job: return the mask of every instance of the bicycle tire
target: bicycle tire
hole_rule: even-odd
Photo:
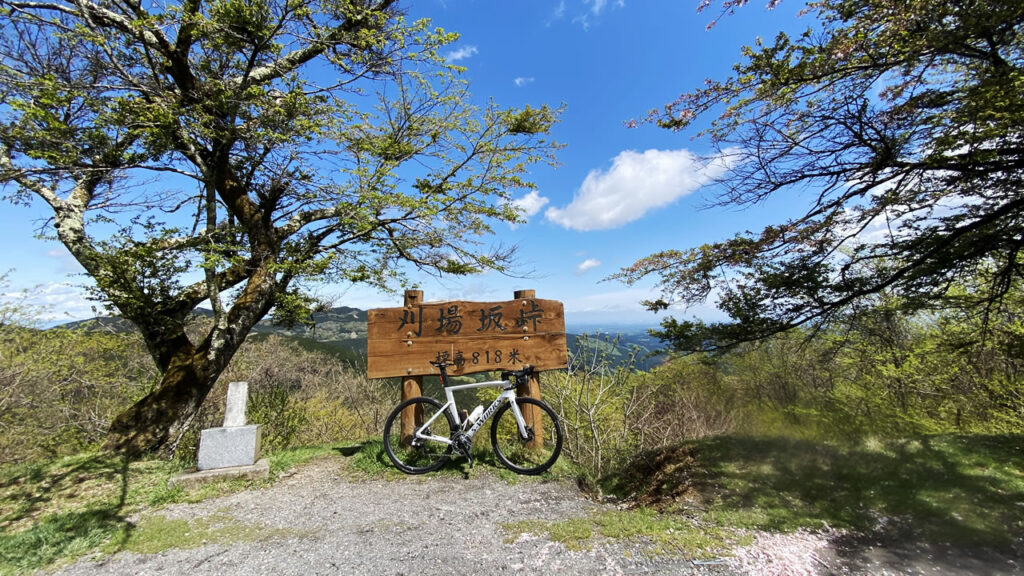
[[[423,418],[417,418],[417,422],[426,422],[443,408],[442,404],[433,398],[425,397],[415,397],[401,403],[390,413],[385,422],[383,435],[385,452],[393,464],[400,470],[408,474],[421,474],[437,470],[447,462],[453,450],[453,445],[427,440],[417,445],[401,441],[401,412],[411,406],[418,406]],[[436,418],[430,428],[430,435],[448,438],[456,427],[453,417],[445,410],[442,417]]]
[[[535,439],[532,426],[528,431],[530,437],[524,439],[520,436],[514,413],[511,412],[511,403],[504,404],[495,415],[491,428],[491,442],[497,459],[507,468],[519,474],[528,475],[538,475],[549,469],[559,457],[563,442],[563,433],[557,415],[545,402],[529,397],[517,397],[515,401],[523,413],[523,406],[536,406],[539,410],[543,438],[539,446],[529,444]]]

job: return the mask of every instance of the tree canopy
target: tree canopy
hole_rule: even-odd
[[[808,3],[804,12],[817,16],[815,23],[799,36],[782,35],[746,47],[730,78],[709,82],[650,114],[648,121],[678,131],[710,119],[698,136],[713,144],[731,168],[721,181],[717,204],[752,207],[781,194],[806,198],[808,209],[798,217],[698,247],[662,251],[642,259],[614,276],[630,283],[651,275],[658,278],[663,297],[647,304],[654,309],[697,303],[716,295],[730,322],[665,321],[663,334],[679,350],[707,350],[756,339],[797,326],[818,326],[887,290],[898,295],[904,311],[939,306],[953,298],[950,287],[967,283],[977,288],[954,297],[980,314],[993,308],[1021,278],[1024,231],[1024,3],[1008,0],[938,1],[934,0],[822,0]],[[743,2],[725,2],[727,11]]]
[[[394,0],[182,0],[142,4],[132,0],[0,0],[0,110],[0,180],[5,198],[17,204],[41,201],[53,211],[46,230],[64,244],[95,282],[95,294],[138,327],[163,377],[160,385],[114,422],[108,446],[140,451],[174,442],[253,325],[272,310],[284,320],[301,318],[315,301],[303,288],[314,279],[396,288],[410,268],[436,274],[467,274],[488,269],[507,270],[514,250],[480,242],[495,222],[518,220],[510,195],[529,186],[525,176],[531,163],[552,160],[556,146],[545,138],[558,113],[547,108],[475,108],[457,69],[438,53],[457,37],[424,21],[408,22]],[[207,300],[214,310],[214,326],[195,342],[184,331],[191,312]]]

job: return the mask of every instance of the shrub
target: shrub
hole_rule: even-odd
[[[158,374],[138,335],[84,330],[53,329],[44,331],[25,327],[7,325],[0,327],[0,430],[0,463],[18,462],[37,458],[70,455],[96,446],[103,438],[110,421],[116,414],[146,393],[156,380]]]
[[[732,398],[717,381],[719,375],[710,367],[690,359],[679,359],[646,373],[634,369],[640,351],[634,349],[622,354],[617,339],[582,336],[570,361],[568,371],[546,379],[542,383],[543,396],[558,413],[565,432],[565,455],[581,466],[590,479],[596,479],[627,462],[637,453],[689,439],[733,430],[738,419]],[[618,364],[609,360],[617,356],[626,358]]]

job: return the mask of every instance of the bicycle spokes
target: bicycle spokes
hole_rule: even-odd
[[[531,398],[516,398],[516,403],[526,422],[525,434],[520,429],[511,406],[504,407],[495,417],[491,432],[493,448],[498,459],[505,466],[521,474],[538,474],[549,468],[557,459],[561,449],[562,441],[561,431],[555,414],[546,404]]]
[[[406,401],[395,408],[386,420],[384,433],[385,451],[393,463],[402,471],[412,474],[419,474],[440,468],[449,457],[452,451],[452,445],[436,438],[448,439],[455,428],[454,421],[449,414],[440,411],[442,406],[435,400],[423,396]],[[410,408],[413,409],[417,417],[411,428],[403,431],[401,412]]]

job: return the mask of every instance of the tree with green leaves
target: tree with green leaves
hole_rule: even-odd
[[[69,250],[93,280],[95,295],[137,326],[162,376],[160,384],[112,422],[106,446],[136,453],[174,444],[254,324],[273,310],[284,321],[302,318],[315,301],[308,288],[315,279],[395,288],[408,281],[410,271],[463,275],[486,269],[508,271],[515,251],[481,241],[495,223],[518,221],[510,195],[529,186],[525,174],[532,163],[552,160],[555,146],[546,136],[558,113],[547,108],[474,108],[459,73],[438,52],[457,37],[422,21],[408,22],[394,0],[184,0],[141,4],[134,0],[0,0],[2,35],[0,39],[0,180],[5,198],[19,205],[40,201],[53,212],[45,228]],[[215,314],[211,328],[195,339],[185,333],[189,315],[206,301]]]
[[[698,136],[710,142],[728,167],[715,204],[753,208],[773,197],[804,198],[808,209],[794,218],[699,247],[665,250],[642,259],[614,276],[629,283],[651,276],[658,278],[662,296],[647,304],[654,309],[701,302],[714,296],[731,321],[711,323],[670,319],[663,324],[662,335],[680,351],[711,350],[761,338],[797,326],[816,327],[860,307],[870,308],[873,297],[887,291],[898,295],[904,312],[940,306],[953,297],[949,288],[967,279],[980,280],[977,291],[958,295],[958,304],[983,315],[999,305],[1024,272],[1020,251],[1024,245],[1024,3],[1007,0],[938,1],[934,0],[821,0],[808,3],[805,11],[817,17],[815,23],[799,36],[780,34],[772,41],[745,47],[731,78],[710,82],[649,115],[648,121],[676,131],[709,120]],[[725,14],[746,0],[723,2]]]

